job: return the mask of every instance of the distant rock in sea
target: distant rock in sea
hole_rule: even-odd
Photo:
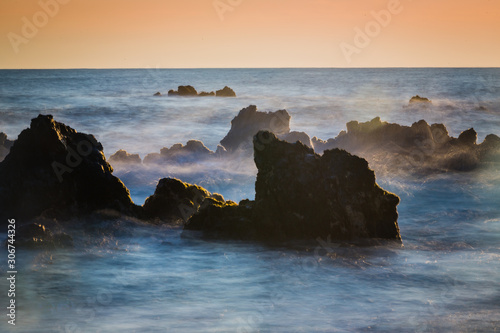
[[[376,184],[374,172],[370,170],[366,161],[345,151],[337,149],[327,151],[321,156],[300,142],[292,144],[278,139],[272,132],[260,131],[254,137],[254,159],[258,170],[255,201],[244,200],[238,205],[226,204],[218,202],[208,202],[185,224],[185,230],[199,230],[206,237],[246,239],[254,239],[268,241],[281,241],[299,239],[315,240],[319,237],[323,239],[348,240],[379,238],[400,241],[397,207],[400,199],[395,195],[385,191]]]
[[[110,156],[109,161],[112,164],[126,163],[135,164],[140,164],[143,162],[138,154],[130,154],[126,151],[122,149],[116,152],[112,155]]]
[[[0,162],[7,156],[14,142],[15,141],[8,140],[6,134],[2,132],[0,132]]]
[[[231,127],[229,133],[220,142],[223,147],[229,152],[233,152],[239,149],[244,150],[252,149],[252,138],[259,130],[269,130],[279,136],[288,134],[290,131],[290,121],[291,117],[286,110],[280,110],[273,112],[260,112],[255,105],[250,105],[249,107],[242,109],[239,113],[231,122]]]
[[[223,89],[219,90],[216,91],[216,96],[219,97],[236,97],[236,94],[233,89],[232,89],[227,86],[226,85]]]
[[[215,92],[207,92],[203,91],[198,93],[194,87],[188,85],[186,86],[178,86],[178,91],[172,90],[168,90],[168,96],[191,96],[206,97],[210,96],[223,97],[236,97],[234,90],[226,86],[222,89]],[[155,96],[161,96],[161,93],[156,93]]]
[[[30,127],[21,132],[4,161],[0,163],[0,213],[3,226],[9,218],[25,220],[41,215],[68,218],[86,214],[103,209],[115,210],[124,214],[136,214],[138,207],[133,204],[128,190],[120,180],[112,175],[113,170],[104,157],[102,145],[91,135],[78,132],[70,127],[55,121],[51,115],[40,115],[32,120]]]
[[[206,147],[201,141],[195,140],[189,140],[186,145],[180,143],[176,144],[169,148],[165,148],[161,149],[159,155],[158,153],[154,153],[146,155],[144,159],[144,164],[157,163],[175,163],[179,164],[186,163],[190,163],[204,160],[211,157],[215,156],[215,153]]]
[[[411,172],[458,171],[470,171],[480,166],[483,161],[500,154],[500,147],[497,135],[492,135],[480,145],[476,145],[477,133],[472,129],[462,132],[458,138],[451,137],[443,124],[429,124],[422,119],[411,126],[404,126],[392,123],[382,122],[378,116],[369,122],[361,123],[354,121],[347,123],[347,131],[343,131],[335,138],[324,141],[314,137],[312,141],[315,151],[320,153],[327,149],[340,148],[366,158],[378,172]]]
[[[156,96],[162,96],[161,92],[157,92],[153,95]]]
[[[417,103],[432,103],[432,101],[427,98],[416,95],[411,98],[409,102],[410,104]]]

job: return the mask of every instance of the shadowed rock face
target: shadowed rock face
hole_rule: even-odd
[[[45,227],[44,225],[35,223],[20,226],[16,235],[16,245],[25,248],[40,249],[69,248],[73,247],[73,241],[72,237],[65,233],[54,234]]]
[[[397,220],[398,216],[396,207],[400,201],[396,195],[386,192],[376,184],[374,172],[368,168],[366,160],[337,149],[325,152],[323,156],[318,155],[310,148],[299,142],[292,144],[280,140],[272,133],[262,130],[254,138],[254,159],[258,169],[255,202],[247,201],[241,202],[239,206],[230,206],[218,205],[205,207],[192,217],[185,226],[185,230],[202,230],[206,236],[250,239],[273,240],[312,239],[329,236],[334,239],[343,240],[351,240],[361,238],[380,238],[401,241]]]
[[[347,132],[343,131],[336,138],[325,141],[314,138],[312,140],[315,151],[320,153],[326,149],[340,148],[361,156],[367,159],[378,172],[384,171],[389,172],[399,171],[408,172],[463,171],[469,171],[475,169],[488,159],[493,159],[500,154],[500,148],[497,135],[489,135],[481,145],[476,144],[478,134],[472,129],[462,132],[458,138],[450,137],[444,124],[434,124],[430,125],[423,120],[415,123],[410,126],[405,126],[383,122],[378,117],[368,122],[360,123],[354,121],[347,123]]]
[[[221,140],[221,144],[229,152],[233,152],[239,149],[251,149],[252,141],[253,136],[260,130],[270,130],[278,135],[288,134],[290,131],[289,123],[291,118],[286,110],[281,110],[274,112],[259,112],[254,104],[249,107],[242,109],[239,113],[231,122],[231,128],[225,138]]]
[[[14,142],[15,141],[8,140],[6,134],[2,132],[0,132],[0,161],[2,161],[9,152]]]
[[[203,91],[198,93],[194,87],[189,85],[185,86],[179,86],[177,91],[171,90],[168,91],[168,96],[192,96],[205,97],[209,96],[224,97],[236,97],[236,93],[230,88],[226,86],[222,89],[215,92],[211,91],[212,92],[207,92]],[[161,93],[157,92],[154,96],[161,96]]]
[[[227,204],[221,194],[212,194],[200,186],[188,184],[177,179],[169,178],[164,178],[159,181],[154,194],[147,198],[143,207],[148,218],[155,220],[158,219],[162,222],[166,222],[187,221],[198,209],[207,198],[219,204]]]
[[[12,147],[10,153],[0,165],[0,215],[25,220],[42,214],[68,218],[102,209],[112,209],[127,214],[139,208],[132,203],[128,190],[120,180],[112,175],[112,168],[106,161],[101,144],[91,135],[79,133],[70,127],[55,121],[51,115],[40,115],[31,121],[30,128],[23,130]]]
[[[168,91],[168,95],[171,96],[197,96],[198,94],[195,88],[189,85],[185,86],[178,86],[178,90],[176,91],[172,90]]]

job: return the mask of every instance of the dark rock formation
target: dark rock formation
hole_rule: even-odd
[[[368,168],[368,163],[363,159],[338,149],[327,151],[321,156],[315,154],[313,150],[300,142],[292,144],[279,140],[272,132],[260,131],[254,138],[254,158],[258,170],[255,201],[243,201],[237,206],[218,203],[208,203],[193,216],[185,226],[185,230],[199,230],[209,237],[223,237],[247,239],[276,240],[311,239],[331,237],[340,240],[351,240],[361,238],[380,238],[401,241],[397,220],[397,206],[399,199],[396,195],[386,192],[376,184],[374,172]]]
[[[129,154],[127,151],[123,150],[119,150],[109,157],[109,161],[110,163],[115,164],[123,163],[136,164],[140,164],[143,162],[138,154]]]
[[[169,96],[197,96],[198,94],[195,88],[189,85],[185,86],[178,86],[178,90],[177,91],[171,90],[168,93]]]
[[[8,141],[6,133],[0,132],[0,161],[2,161],[8,154],[14,142],[14,141],[9,140]]]
[[[54,121],[51,115],[40,115],[32,120],[30,128],[23,130],[12,147],[10,153],[0,165],[0,214],[2,218],[2,224],[7,220],[2,217],[14,218],[24,220],[44,214],[45,216],[70,217],[102,209],[112,209],[127,214],[132,214],[138,207],[132,203],[128,190],[120,180],[112,175],[112,169],[105,159],[102,145],[91,135],[78,132],[68,126]]]
[[[224,146],[227,151],[233,152],[239,149],[247,150],[247,148],[251,150],[253,137],[259,130],[269,130],[279,136],[290,133],[289,123],[291,118],[286,110],[281,110],[274,112],[259,112],[254,104],[249,107],[242,109],[239,113],[231,122],[231,128],[225,138],[220,141],[221,145]]]
[[[226,86],[223,89],[219,90],[216,91],[216,96],[219,97],[236,97],[236,94],[230,87]]]
[[[220,204],[227,204],[221,194],[212,194],[200,186],[188,184],[177,179],[165,178],[160,180],[153,195],[147,198],[143,207],[147,216],[151,219],[158,219],[163,222],[172,222],[181,221],[185,222],[195,213],[205,200],[209,199]]]
[[[410,104],[417,103],[432,103],[430,99],[423,97],[418,96],[420,95],[416,95],[411,98],[409,102]]]
[[[29,223],[31,224],[23,225],[17,229],[15,245],[22,248],[42,249],[65,248],[69,248],[73,247],[73,241],[72,237],[65,233],[54,234],[45,227],[44,225],[36,223]]]
[[[161,92],[157,92],[152,96],[162,96]]]
[[[211,91],[213,92],[203,92],[205,91],[201,92],[197,95],[201,97],[212,96],[216,96],[215,92]]]
[[[405,126],[383,122],[378,117],[368,122],[360,123],[354,121],[347,123],[347,131],[342,131],[336,138],[323,141],[313,137],[312,141],[315,151],[319,153],[327,149],[340,148],[363,157],[367,159],[377,172],[406,172],[410,171],[425,172],[454,170],[459,171],[467,171],[475,169],[481,164],[482,156],[495,156],[500,148],[495,139],[496,136],[491,136],[488,141],[480,145],[476,145],[477,133],[472,129],[465,131],[457,138],[451,137],[443,124],[427,124],[424,119],[409,126]]]
[[[304,144],[308,147],[313,149],[313,145],[311,139],[307,133],[303,132],[302,132],[293,131],[286,134],[280,135],[279,137],[280,139],[290,143],[294,143],[298,141],[302,142]]]
[[[164,163],[166,162],[183,164],[181,163],[188,163],[205,160],[206,159],[215,156],[215,153],[209,149],[200,141],[194,140],[189,140],[186,145],[176,144],[169,148],[165,148],[161,149],[160,153],[154,153],[146,155],[144,159],[144,164],[155,163]]]

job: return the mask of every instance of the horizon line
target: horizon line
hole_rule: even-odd
[[[395,66],[393,67],[82,67],[60,68],[0,68],[0,70],[121,70],[146,69],[155,70],[159,69],[166,70],[188,70],[211,69],[217,70],[232,69],[239,69],[237,70],[246,69],[499,69],[500,66],[458,66],[460,67],[452,66],[415,66],[411,67],[405,66]]]

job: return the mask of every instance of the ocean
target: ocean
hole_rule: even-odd
[[[75,240],[76,248],[47,251],[18,250],[17,313],[16,332],[448,332],[487,332],[500,329],[500,177],[497,169],[483,169],[470,172],[453,172],[423,175],[377,174],[378,184],[401,197],[398,220],[404,247],[379,246],[365,247],[337,243],[320,237],[314,245],[266,245],[252,242],[208,241],[180,237],[180,227],[141,225],[124,222],[120,232],[95,234],[92,238],[84,232]],[[143,157],[164,148],[196,138],[213,150],[230,129],[232,119],[245,107],[255,104],[260,111],[287,110],[291,116],[291,130],[304,132],[324,140],[337,136],[351,120],[368,121],[378,116],[384,121],[408,126],[424,118],[428,123],[444,123],[453,137],[470,128],[476,129],[480,143],[490,133],[500,135],[500,68],[344,69],[151,69],[0,70],[0,130],[13,140],[39,114],[49,114],[80,132],[91,133],[103,144],[106,158],[121,148]],[[223,165],[200,161],[186,166],[114,166],[114,173],[129,187],[133,201],[140,205],[154,190],[159,178],[175,177],[204,187],[234,201],[254,197],[256,166],[239,161]],[[237,93],[237,98],[192,98],[166,97],[167,90],[190,84],[200,91],[214,91],[228,85]],[[424,108],[408,107],[408,100],[416,94],[432,99],[432,105]],[[9,287],[4,277],[0,283],[0,293],[5,294]],[[4,248],[1,270],[7,272],[7,253]],[[0,331],[7,331],[9,325],[3,314]],[[5,240],[7,232],[2,229],[0,236]],[[158,90],[165,96],[153,97]]]

